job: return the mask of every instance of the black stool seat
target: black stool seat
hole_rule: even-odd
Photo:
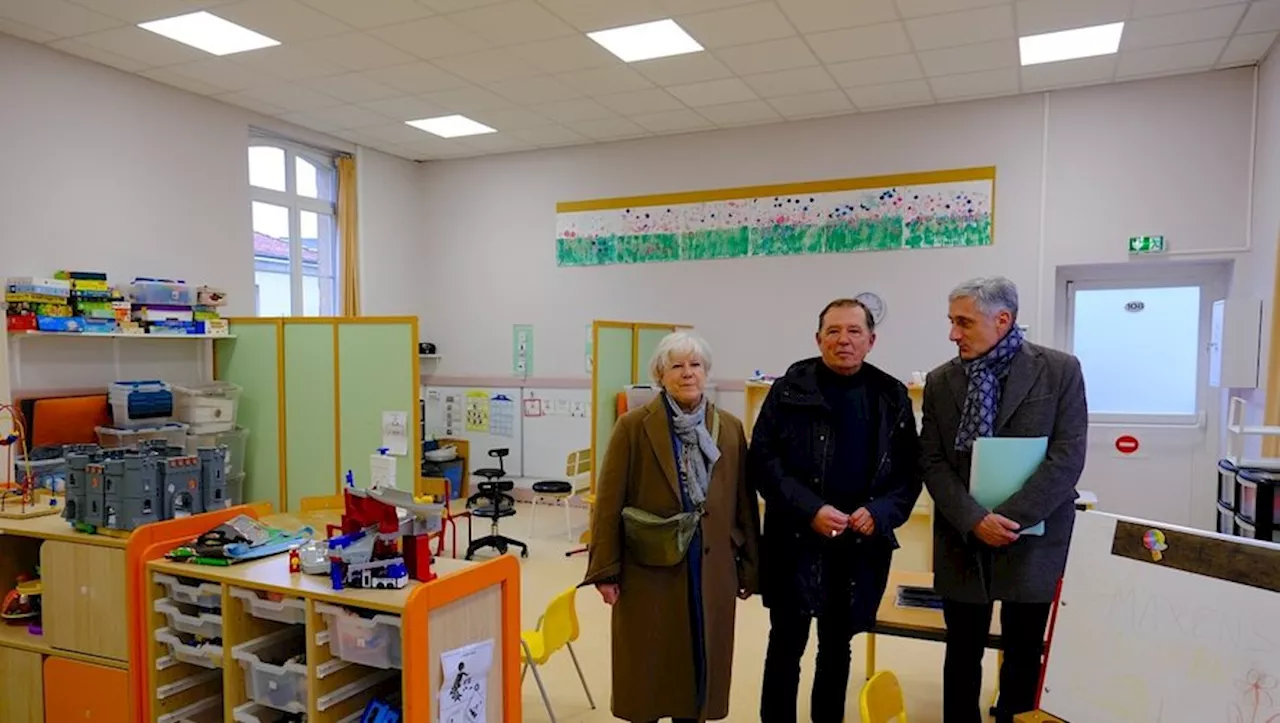
[[[552,495],[557,494],[569,494],[573,492],[573,487],[571,483],[561,480],[545,480],[537,482],[532,485],[532,489],[535,493]]]
[[[477,483],[477,487],[480,493],[507,492],[514,489],[514,482],[510,480],[489,480]]]
[[[491,505],[487,506],[473,508],[471,512],[472,516],[488,519],[498,519],[512,516],[517,513],[513,506],[507,504],[503,504],[495,507]]]
[[[514,481],[501,479],[506,476],[504,459],[509,453],[509,448],[489,449],[488,456],[498,459],[499,467],[477,469],[472,472],[473,476],[484,477],[485,481],[477,483],[478,493],[468,498],[468,505],[473,516],[492,520],[490,535],[473,541],[469,544],[466,559],[470,560],[476,551],[482,548],[491,547],[497,549],[500,554],[505,554],[510,547],[518,548],[524,558],[528,556],[528,548],[523,542],[501,535],[499,531],[499,519],[516,515],[515,499],[507,493],[514,489]]]
[[[472,475],[483,477],[490,479],[496,479],[506,476],[505,470],[497,468],[481,468],[473,471]]]

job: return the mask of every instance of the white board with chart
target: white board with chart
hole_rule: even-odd
[[[1071,723],[1276,723],[1280,716],[1280,545],[1094,512],[1078,514],[1052,634],[1040,709]]]
[[[523,467],[520,415],[520,390],[514,387],[506,388],[424,387],[421,392],[424,403],[424,432],[429,437],[452,437],[466,439],[470,444],[471,468],[497,467],[497,460],[488,456],[489,449],[509,448],[504,464],[509,476],[521,476]]]

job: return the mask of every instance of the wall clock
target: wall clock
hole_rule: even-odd
[[[877,328],[883,324],[887,315],[887,306],[885,302],[878,294],[871,292],[861,292],[854,299],[865,305],[870,312],[874,324]]]

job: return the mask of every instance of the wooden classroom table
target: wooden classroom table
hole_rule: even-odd
[[[933,587],[933,574],[928,572],[892,570],[877,613],[875,625],[867,635],[867,674],[868,680],[875,673],[876,661],[876,635],[883,635],[940,642],[946,642],[946,629],[942,612],[934,609],[898,607],[897,602],[898,587],[902,585],[922,587]],[[999,606],[997,601],[992,618],[992,628],[987,641],[987,647],[997,649],[1001,646],[1000,633]]]

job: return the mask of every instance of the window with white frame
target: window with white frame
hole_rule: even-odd
[[[253,137],[248,149],[257,314],[261,316],[332,316],[338,314],[338,252],[336,219],[337,177],[334,157],[332,153],[266,137]]]

